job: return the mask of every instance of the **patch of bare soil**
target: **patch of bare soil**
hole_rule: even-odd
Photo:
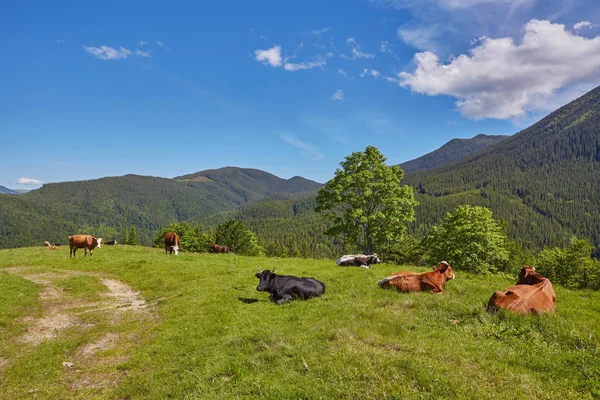
[[[28,331],[16,340],[31,346],[37,346],[44,342],[58,338],[68,329],[82,333],[95,326],[100,329],[107,327],[111,331],[74,351],[72,359],[63,361],[63,382],[72,391],[95,389],[101,390],[115,386],[124,373],[117,371],[117,366],[128,359],[128,355],[138,346],[142,332],[122,334],[112,331],[123,331],[119,326],[126,326],[128,321],[151,318],[155,315],[154,310],[141,295],[123,282],[98,274],[74,271],[63,271],[35,273],[25,267],[7,268],[8,272],[18,275],[41,286],[39,296],[42,308],[41,316],[24,318],[22,322],[26,324]],[[99,300],[97,295],[95,301],[74,297],[60,287],[55,281],[77,275],[93,276],[99,279],[106,288]],[[84,314],[93,313],[94,325],[87,322]],[[0,371],[9,360],[0,359]]]

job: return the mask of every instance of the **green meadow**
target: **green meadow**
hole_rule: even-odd
[[[403,294],[378,288],[376,281],[399,269],[426,269],[383,263],[369,269],[336,267],[334,260],[245,257],[228,254],[195,254],[165,255],[164,250],[133,246],[104,246],[85,259],[79,250],[76,260],[68,258],[68,249],[23,248],[0,251],[0,399],[385,399],[583,399],[600,397],[600,292],[569,290],[556,285],[557,315],[519,317],[502,312],[490,316],[484,308],[492,292],[513,285],[516,279],[504,276],[475,276],[458,270],[441,295],[426,293]],[[324,297],[275,306],[265,293],[257,292],[256,268],[274,269],[276,273],[317,278],[327,284]]]

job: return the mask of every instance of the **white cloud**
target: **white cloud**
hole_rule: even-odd
[[[353,48],[352,51],[352,59],[361,58],[373,59],[375,56],[375,54],[370,53],[366,53],[362,52],[356,48]]]
[[[347,76],[347,72],[346,74],[345,70],[341,69],[338,69],[337,73],[338,71],[338,75],[339,74],[346,77]]]
[[[287,63],[284,65],[284,69],[291,72],[301,70],[305,70],[326,65],[326,60],[323,56],[317,55],[314,61],[298,63]]]
[[[279,137],[286,142],[299,149],[302,150],[302,154],[308,157],[314,161],[320,160],[324,158],[324,155],[318,151],[315,147],[298,139],[294,136],[289,134],[283,134]]]
[[[268,64],[274,67],[278,67],[282,65],[281,49],[281,45],[276,45],[270,49],[264,50],[255,50],[255,60],[263,63],[264,64]]]
[[[155,42],[157,46],[165,50],[172,50],[167,45],[162,42],[157,40],[156,42]]]
[[[18,179],[16,183],[18,184],[27,185],[38,185],[42,183],[41,181],[36,179],[22,177]]]
[[[356,44],[356,40],[352,37],[348,37],[346,40],[346,43],[349,44]]]
[[[316,36],[321,35],[321,34],[326,32],[330,30],[332,28],[328,27],[325,27],[325,28],[313,30],[311,33]]]
[[[573,29],[577,31],[585,27],[590,28],[595,27],[593,26],[595,25],[588,21],[582,21],[573,25]]]
[[[138,56],[144,57],[146,58],[150,58],[150,51],[144,51],[137,49],[135,51],[135,55]]]
[[[420,50],[437,51],[438,47],[436,40],[439,35],[437,25],[432,25],[434,26],[411,28],[399,28],[397,31],[398,36],[402,41],[411,46]]]
[[[344,59],[353,60],[363,58],[371,59],[375,57],[375,54],[362,52],[355,38],[349,36],[346,40],[346,45],[351,48],[351,54],[350,56],[340,53],[340,56]]]
[[[525,25],[525,33],[518,43],[508,37],[495,39],[483,38],[478,46],[470,49],[469,54],[463,54],[453,59],[447,64],[441,63],[437,55],[431,52],[417,53],[414,57],[417,67],[413,73],[403,72],[398,75],[401,80],[400,86],[409,87],[412,91],[429,95],[447,95],[457,98],[457,106],[462,115],[470,119],[493,118],[505,119],[525,116],[529,111],[538,109],[540,104],[547,103],[557,90],[576,84],[600,82],[600,36],[589,39],[577,35],[565,29],[564,25],[533,19]]]
[[[341,89],[338,89],[336,92],[331,95],[331,100],[336,101],[343,101],[344,99],[344,95]]]
[[[358,75],[362,78],[363,78],[366,76],[370,76],[377,79],[378,78],[379,78],[381,74],[380,72],[376,70],[370,69],[365,68],[361,74]]]
[[[479,5],[488,5],[497,4],[511,6],[517,6],[523,3],[534,2],[536,0],[428,0],[369,0],[373,3],[383,6],[399,9],[410,9],[426,4],[430,4],[432,3],[437,6],[448,9],[467,9]]]
[[[146,41],[142,40],[139,42],[139,46],[146,46],[150,45],[150,43]]]
[[[117,49],[104,45],[98,47],[93,47],[83,46],[84,50],[89,53],[98,58],[104,60],[111,60],[124,59],[132,54],[131,50],[121,47]]]

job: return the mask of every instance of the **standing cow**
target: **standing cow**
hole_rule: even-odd
[[[210,247],[212,252],[217,253],[227,253],[230,251],[228,246],[223,245],[211,244],[211,246]]]
[[[88,249],[90,253],[90,257],[92,256],[92,252],[96,247],[101,248],[102,238],[95,238],[94,236],[85,234],[77,234],[79,235],[68,236],[69,243],[70,247],[70,258],[71,256],[75,257],[77,249],[84,248],[84,258],[87,254]]]
[[[180,238],[176,233],[172,232],[168,232],[165,236],[164,242],[165,246],[165,252],[168,254],[173,254],[173,251],[177,256],[180,245]]]
[[[272,300],[277,304],[288,302],[296,298],[305,299],[321,296],[325,290],[325,284],[313,278],[298,277],[290,276],[278,276],[272,271],[267,270],[263,271],[259,270],[255,275],[260,281],[257,287],[257,291],[264,291],[269,293]]]

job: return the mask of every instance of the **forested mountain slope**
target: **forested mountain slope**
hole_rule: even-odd
[[[0,196],[0,247],[14,247],[39,244],[45,240],[65,243],[67,235],[84,231],[109,238],[118,237],[125,226],[136,226],[139,241],[143,244],[150,244],[157,229],[172,222],[197,220],[206,216],[233,209],[263,199],[272,194],[283,192],[300,193],[306,188],[320,188],[321,184],[298,177],[286,180],[258,170],[246,170],[226,167],[225,171],[212,170],[210,182],[192,182],[181,176],[181,180],[132,175],[105,178],[94,180],[46,184],[41,188],[20,196]]]
[[[496,217],[508,221],[510,235],[529,247],[564,245],[571,234],[591,238],[597,247],[600,242],[600,91],[599,87],[552,113],[530,127],[469,157],[429,170],[407,174],[405,182],[412,185],[421,204],[417,210],[418,230],[424,231],[459,204],[471,204],[484,205],[492,209]]]
[[[435,168],[448,163],[473,154],[499,142],[507,138],[509,136],[499,135],[490,135],[480,134],[470,139],[460,139],[456,138],[451,140],[438,149],[418,158],[400,164],[405,173],[418,171]]]

